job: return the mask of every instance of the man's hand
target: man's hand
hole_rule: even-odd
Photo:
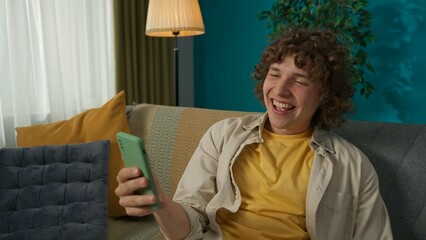
[[[161,205],[160,209],[155,212],[148,206],[156,202],[156,195],[141,195],[135,194],[135,191],[147,187],[149,183],[138,168],[122,168],[117,175],[117,179],[119,186],[115,189],[115,193],[120,199],[119,204],[126,209],[126,213],[131,216],[145,216],[153,213],[154,216],[163,232],[167,238],[174,239],[183,239],[189,232],[189,220],[184,210],[179,203],[173,202],[170,198],[166,197],[161,186],[158,178],[155,173],[153,173],[154,179]]]
[[[156,202],[156,195],[143,195],[135,194],[135,191],[139,189],[146,188],[150,184],[138,168],[124,168],[119,171],[117,176],[118,186],[115,190],[115,194],[120,198],[119,203],[121,206],[125,208],[127,214],[131,216],[143,216],[148,215],[153,213],[153,210],[148,206]],[[166,204],[166,199],[165,197],[157,176],[153,172],[155,183],[160,200],[161,204],[161,208],[164,208]]]

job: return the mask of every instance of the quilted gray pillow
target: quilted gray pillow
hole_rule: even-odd
[[[109,149],[109,140],[86,143],[52,146],[44,146],[25,148],[8,148],[0,149],[0,239],[106,239],[107,219],[107,188]]]

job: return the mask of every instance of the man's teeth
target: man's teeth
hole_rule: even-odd
[[[277,109],[288,110],[293,108],[293,106],[292,105],[279,102],[277,100],[273,100],[274,107],[275,105]]]

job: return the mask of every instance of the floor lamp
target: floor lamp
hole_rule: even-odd
[[[148,11],[146,23],[146,28],[145,35],[153,37],[175,37],[174,60],[174,73],[176,105],[179,106],[179,66],[177,38],[180,37],[200,35],[205,33],[204,25],[199,5],[198,0],[149,0]]]

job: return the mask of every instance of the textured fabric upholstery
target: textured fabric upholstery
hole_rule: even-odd
[[[131,133],[141,137],[144,141],[148,156],[151,166],[159,177],[162,185],[166,194],[171,197],[173,196],[178,182],[201,137],[212,124],[226,117],[248,115],[248,112],[225,111],[204,109],[183,107],[176,107],[145,104],[139,104],[133,108],[130,116],[129,123]],[[141,219],[137,218],[110,218],[108,231],[109,239],[164,239],[159,228],[152,217],[146,217]]]
[[[378,174],[380,183],[380,190],[388,210],[395,239],[426,239],[426,125],[391,123],[350,121],[340,128],[334,131],[348,140],[363,151],[367,155],[374,166]]]
[[[394,123],[350,121],[340,128],[332,130],[347,139],[362,150],[369,157],[379,176],[381,193],[388,209],[395,239],[402,240],[426,239],[426,207],[426,125],[414,125]],[[223,118],[251,114],[246,112],[222,111],[206,109],[140,104],[132,108],[129,124],[132,133],[144,139],[151,165],[159,176],[166,193],[171,197],[174,193],[178,182],[201,137],[210,125]],[[157,225],[152,217],[134,218],[109,218],[109,239],[164,239]]]
[[[109,141],[104,140],[94,142],[78,144],[30,147],[28,148],[0,149],[0,239],[106,239],[107,225],[107,188],[109,149]]]

